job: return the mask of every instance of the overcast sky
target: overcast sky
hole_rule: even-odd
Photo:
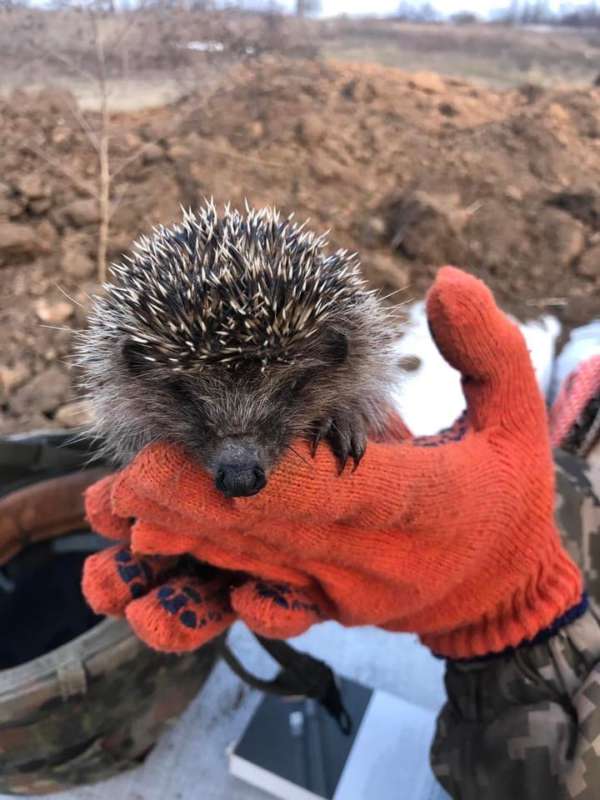
[[[329,16],[345,13],[352,14],[389,14],[395,12],[400,4],[400,0],[321,0],[322,15]],[[471,0],[437,0],[431,4],[442,13],[449,14],[464,10],[476,12],[481,15],[486,15],[490,12],[510,5],[510,0]],[[550,0],[548,5],[555,10],[568,3],[557,0]],[[587,5],[590,0],[574,0],[568,6]],[[282,0],[280,4],[291,10],[294,5],[293,0]]]
[[[401,0],[320,0],[321,16],[335,16],[343,14],[358,15],[387,15],[392,14],[398,10]],[[487,17],[491,12],[501,10],[511,5],[511,0],[407,0],[412,5],[419,6],[428,1],[437,11],[444,15],[449,15],[459,11],[470,11],[475,12],[481,17]],[[583,6],[589,6],[591,0],[546,0],[548,7],[555,12],[566,7],[570,9]],[[242,0],[241,5],[250,8],[268,7],[271,0]],[[277,6],[287,11],[293,11],[296,6],[296,0],[275,0]],[[47,5],[50,0],[28,0],[35,5]],[[137,0],[124,0],[123,5],[129,6]],[[227,6],[228,0],[223,0],[218,4]],[[235,5],[235,0],[229,0],[230,5]],[[523,4],[528,0],[520,0]],[[116,0],[118,6],[121,0]]]
[[[379,13],[383,14],[395,12],[400,4],[397,0],[321,0],[322,15],[334,15],[342,13]],[[458,10],[471,10],[483,13],[489,5],[499,5],[497,4],[488,4],[484,2],[474,2],[455,0],[443,0],[431,4],[444,13],[452,13]]]

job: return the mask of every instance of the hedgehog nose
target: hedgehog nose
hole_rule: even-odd
[[[250,496],[259,492],[266,484],[265,472],[260,465],[254,463],[252,464],[229,464],[221,465],[217,471],[215,478],[215,482],[216,488],[228,497],[245,496]]]

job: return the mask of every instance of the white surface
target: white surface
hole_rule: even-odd
[[[253,786],[264,787],[268,788],[268,794],[280,800],[322,800],[322,797],[267,770],[234,755],[230,762],[230,773],[236,777]]]
[[[379,800],[396,800],[409,797],[428,800],[439,795],[437,785],[429,767],[429,748],[435,729],[435,713],[384,692],[378,692],[372,697],[334,796],[334,800],[365,800],[370,797]]]
[[[243,686],[224,664],[219,664],[201,693],[180,720],[163,738],[140,768],[102,783],[50,796],[59,800],[265,800],[267,794],[246,785],[228,774],[226,750],[241,734],[260,698],[259,693]],[[333,623],[324,623],[295,641],[298,646],[325,659],[339,672],[373,687],[389,691],[433,710],[438,709],[443,702],[442,663],[434,658],[410,636],[393,634],[370,628],[346,630]],[[231,644],[246,666],[265,678],[275,673],[274,665],[242,626],[236,625],[232,631]],[[397,800],[418,800],[410,794],[400,794]],[[434,800],[441,800],[444,796],[440,790]],[[370,800],[377,796],[370,794],[364,800]]]
[[[414,435],[430,435],[450,426],[463,411],[465,403],[460,383],[460,374],[448,365],[437,350],[428,328],[424,302],[417,302],[410,308],[409,319],[404,335],[398,344],[398,356],[417,356],[421,362],[419,369],[404,376],[397,389],[394,400],[402,418]],[[539,319],[520,325],[527,344],[541,389],[546,395],[550,386],[556,339],[560,332],[560,324],[554,317],[546,316]]]
[[[403,375],[396,391],[394,399],[400,415],[412,433],[417,436],[433,434],[452,424],[462,411],[465,405],[460,383],[460,374],[448,365],[437,349],[429,332],[424,303],[419,302],[410,307],[409,318],[403,335],[398,344],[398,357],[415,356],[422,362],[417,370]]]
[[[525,338],[540,387],[544,395],[548,395],[552,379],[556,342],[561,330],[560,324],[556,318],[547,315],[537,320],[533,320],[519,325]]]

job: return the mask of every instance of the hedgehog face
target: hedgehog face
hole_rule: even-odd
[[[228,496],[247,496],[260,491],[266,483],[269,473],[296,438],[317,436],[324,415],[333,420],[341,398],[348,398],[347,384],[355,375],[348,367],[349,349],[348,335],[338,330],[325,329],[313,337],[310,349],[299,350],[292,362],[266,366],[251,358],[232,369],[221,363],[203,364],[184,373],[173,373],[165,365],[145,360],[139,347],[128,338],[113,341],[112,371],[105,396],[113,408],[104,412],[114,419],[127,419],[129,432],[142,432],[146,441],[165,439],[181,445],[211,473],[218,489]],[[129,442],[134,453],[138,445],[122,427],[119,434],[121,450]]]
[[[344,251],[327,254],[324,241],[269,209],[243,214],[227,209],[221,217],[210,202],[196,215],[186,214],[181,225],[157,229],[151,238],[140,239],[128,261],[112,268],[120,283],[106,286],[106,295],[96,301],[88,331],[82,334],[77,354],[95,417],[94,431],[100,435],[107,453],[123,464],[147,444],[162,439],[182,444],[213,476],[218,489],[229,495],[249,495],[261,490],[275,464],[298,437],[328,441],[342,464],[351,456],[357,464],[364,450],[367,429],[381,429],[387,416],[386,398],[395,376],[393,346],[398,334],[393,320],[362,281],[355,258]]]

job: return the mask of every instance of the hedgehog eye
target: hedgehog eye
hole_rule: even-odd
[[[172,378],[167,382],[166,387],[170,393],[179,399],[189,403],[192,399],[189,387],[185,381],[179,378]]]
[[[280,389],[278,393],[278,398],[284,402],[288,402],[300,393],[310,380],[313,374],[313,370],[309,369],[306,369],[295,375],[293,379],[287,381]]]
[[[123,343],[121,352],[125,363],[132,375],[137,376],[147,371],[151,363],[146,359],[140,346],[130,340],[127,340]]]
[[[340,366],[346,361],[348,354],[348,340],[346,335],[340,331],[328,330],[324,338],[325,350],[325,359],[333,366]]]
[[[310,379],[312,375],[312,370],[305,370],[303,373],[296,377],[294,381],[290,384],[289,389],[292,392],[296,393],[302,390],[306,386]]]

